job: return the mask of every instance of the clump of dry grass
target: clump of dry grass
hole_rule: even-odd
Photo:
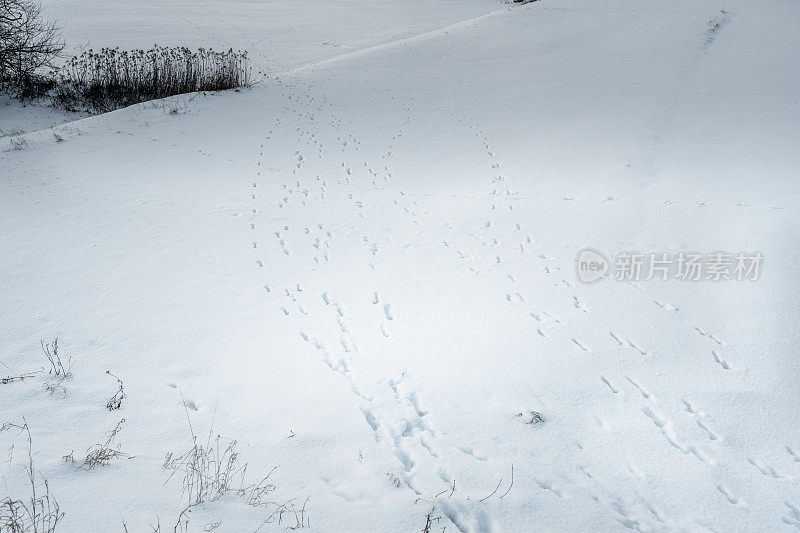
[[[121,451],[118,444],[113,444],[117,436],[121,430],[122,425],[125,421],[124,417],[117,424],[113,430],[109,433],[105,442],[101,444],[95,444],[87,450],[87,454],[83,462],[83,468],[89,470],[99,466],[107,466],[113,460],[121,458],[131,458],[130,455]]]
[[[48,364],[42,367],[38,370],[19,372],[14,371],[7,365],[1,361],[0,362],[5,368],[13,373],[0,378],[0,384],[7,384],[26,380],[35,377],[40,373],[53,378],[43,383],[43,388],[51,393],[51,394],[57,390],[63,390],[66,394],[65,382],[73,377],[71,370],[74,362],[69,356],[65,362],[59,353],[58,336],[51,342],[46,343],[41,339],[40,346]]]
[[[218,435],[212,439],[211,435],[204,441],[200,440],[193,434],[191,447],[178,457],[168,453],[164,462],[164,469],[172,471],[170,478],[179,473],[183,473],[182,488],[182,496],[188,504],[179,517],[174,530],[187,530],[190,512],[193,507],[200,504],[216,501],[225,496],[241,498],[249,506],[267,509],[269,514],[262,524],[282,524],[289,519],[289,529],[297,529],[309,526],[306,508],[308,497],[300,508],[293,498],[284,502],[274,500],[269,497],[277,488],[270,478],[277,468],[273,469],[257,483],[246,483],[246,475],[248,464],[241,462],[236,440],[226,439]]]
[[[152,48],[123,51],[116,48],[104,48],[97,52],[89,50],[68,60],[63,68],[56,90],[56,102],[68,108],[76,109],[86,107],[96,110],[109,110],[159,98],[199,91],[215,91],[250,86],[250,70],[247,52],[237,51],[217,51],[201,48],[195,51],[184,47],[162,47],[157,45]]]
[[[68,356],[66,366],[58,352],[58,336],[52,342],[46,343],[42,340],[40,343],[44,354],[49,364],[49,368],[45,371],[55,379],[48,381],[43,384],[43,388],[51,394],[57,390],[62,390],[66,396],[67,389],[63,384],[74,376],[71,371],[74,361]]]
[[[23,419],[23,424],[5,423],[0,427],[0,432],[17,430],[19,435],[24,435],[27,441],[27,461],[25,467],[28,477],[30,490],[28,495],[20,498],[6,497],[0,501],[0,531],[11,533],[53,533],[64,515],[52,494],[47,479],[35,468],[32,449],[32,438],[27,422]],[[37,484],[37,477],[41,479]]]
[[[268,510],[269,514],[262,524],[283,523],[289,519],[289,529],[297,529],[310,526],[306,510],[308,498],[299,507],[294,498],[287,501],[276,501],[270,498],[277,487],[270,479],[277,467],[273,469],[257,483],[248,483],[246,479],[248,463],[242,462],[237,448],[239,442],[216,435],[212,439],[213,425],[205,440],[198,438],[193,429],[187,411],[186,413],[191,435],[191,444],[188,450],[178,456],[168,452],[164,462],[164,469],[171,471],[169,479],[179,473],[183,475],[182,484],[182,495],[187,506],[179,516],[175,530],[187,530],[192,507],[204,503],[213,502],[227,496],[241,498],[247,505]]]
[[[256,486],[245,486],[245,479],[247,464],[240,463],[236,440],[226,440],[219,436],[212,440],[210,438],[205,442],[200,441],[193,435],[192,444],[188,451],[174,458],[170,452],[165,459],[164,468],[172,471],[171,477],[179,472],[183,473],[183,496],[190,505],[215,501],[226,494],[244,495]],[[261,488],[266,494],[274,489],[274,485],[268,484]]]

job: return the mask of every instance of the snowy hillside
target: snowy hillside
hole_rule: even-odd
[[[800,531],[800,322],[797,309],[800,250],[800,4],[786,0],[607,0],[544,0],[520,6],[492,0],[152,2],[47,0],[43,8],[63,23],[69,49],[175,44],[248,49],[261,81],[250,90],[173,97],[0,140],[0,378],[50,367],[39,344],[57,338],[60,355],[73,358],[72,377],[58,384],[46,372],[0,384],[0,420],[30,427],[34,462],[65,515],[57,531],[273,531],[300,525],[324,532],[733,531]],[[251,484],[270,474],[269,505],[253,505],[234,494],[189,507],[182,471],[165,463],[190,449],[192,434],[233,439]],[[11,428],[0,433],[0,498],[22,498],[29,489],[26,436]],[[607,260],[607,277],[589,285],[579,280],[576,257],[590,247]],[[111,443],[125,454],[93,469],[83,465],[88,448],[103,443],[124,417]],[[701,280],[677,280],[680,254],[702,254]],[[757,269],[736,280],[738,255],[761,258]],[[668,279],[650,271],[653,255],[669,259]],[[123,381],[125,396],[119,409],[106,409],[119,384],[106,370]],[[621,268],[637,253],[644,258],[641,277]],[[729,280],[713,274],[724,256]],[[15,109],[13,120],[26,122],[25,110]]]

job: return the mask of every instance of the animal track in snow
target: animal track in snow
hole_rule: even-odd
[[[711,352],[715,360],[723,369],[728,370],[736,370],[732,365],[717,352],[713,349]]]
[[[590,352],[591,350],[585,345],[581,343],[581,342],[574,338],[572,338],[572,342],[576,345],[582,350],[586,352]]]
[[[574,308],[578,309],[585,313],[588,313],[589,309],[584,302],[581,301],[577,296],[573,296],[573,304]]]
[[[644,356],[649,354],[645,350],[640,347],[634,342],[626,339],[620,335],[615,333],[611,330],[610,335],[620,346],[628,346],[634,349]]]
[[[696,326],[693,328],[701,335],[707,337],[715,342],[720,346],[724,346],[724,342],[711,333],[709,333]]]
[[[552,482],[545,480],[540,480],[533,477],[534,482],[542,489],[552,492],[556,497],[563,498],[562,492],[557,489],[553,487]]]
[[[661,308],[665,310],[674,312],[679,311],[678,307],[670,303],[657,301],[658,300],[653,300],[653,304],[654,303]]]
[[[645,399],[651,399],[651,393],[634,379],[628,376],[625,376],[625,379],[631,383],[635,387],[636,387]]]
[[[786,476],[775,470],[772,466],[764,466],[759,463],[753,459],[749,457],[748,462],[756,468],[764,476],[776,479],[782,479]]]
[[[485,462],[489,460],[489,458],[485,456],[478,454],[473,448],[469,447],[465,447],[457,446],[457,447],[463,454],[471,456],[480,461]]]
[[[612,393],[617,394],[619,393],[619,390],[614,387],[605,376],[601,376],[601,380],[606,384],[611,391]]]
[[[785,446],[785,449],[792,459],[796,462],[800,462],[800,455],[799,455],[789,446]]]
[[[787,501],[784,501],[785,506],[788,507],[792,515],[788,517],[783,517],[782,520],[785,524],[791,525],[800,530],[800,508],[794,505]]]
[[[531,312],[530,315],[538,322],[549,322],[555,324],[561,324],[561,321],[552,315],[545,311],[540,311],[536,312]]]
[[[659,428],[662,434],[669,443],[684,454],[690,453],[703,462],[714,464],[714,460],[693,444],[685,445],[679,442],[672,429],[672,423],[665,417],[659,414],[650,407],[646,406],[642,408],[643,413],[650,418],[655,425]]]
[[[710,440],[716,440],[720,437],[711,429],[706,419],[706,416],[703,412],[698,410],[686,400],[681,400],[684,405],[687,412],[695,419],[696,423],[706,434]]]
[[[719,14],[708,22],[708,27],[706,33],[706,38],[704,48],[711,46],[714,42],[721,29],[730,21],[730,14],[724,10],[720,10]],[[704,204],[704,202],[700,202],[699,204]]]
[[[719,492],[725,497],[730,504],[735,505],[739,504],[739,499],[735,497],[731,491],[722,485],[717,485],[716,487]]]

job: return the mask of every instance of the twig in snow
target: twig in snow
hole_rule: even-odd
[[[479,502],[482,502],[489,499],[490,498],[498,491],[502,483],[502,478],[501,478],[497,486],[491,494],[484,498],[479,500]]]
[[[513,486],[514,478],[514,467],[512,462],[511,469],[511,481],[509,486],[507,490],[500,496],[498,497],[501,499],[510,492],[510,491]]]
[[[45,343],[42,339],[40,343],[43,351],[50,365],[49,374],[56,376],[67,377],[71,377],[71,372],[70,372],[73,362],[71,358],[68,359],[66,368],[58,352],[58,336],[51,343]]]
[[[118,377],[107,370],[106,373],[116,379],[118,383],[119,387],[115,393],[108,401],[106,406],[109,411],[117,410],[121,408],[122,402],[127,396],[125,392],[122,380]]]
[[[455,484],[455,478],[450,489],[450,493],[447,497],[448,500],[453,494],[456,489]],[[430,499],[435,499],[446,492],[447,492],[447,488],[434,496]]]
[[[27,379],[31,378],[35,376],[37,372],[28,372],[17,375],[7,376],[0,379],[0,384],[5,384],[12,383],[18,381],[23,381]]]
[[[426,523],[421,533],[432,533],[433,522],[439,522],[442,516],[433,517],[434,508],[433,506],[426,516]]]

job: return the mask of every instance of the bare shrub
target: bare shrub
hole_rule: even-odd
[[[0,432],[5,431],[18,430],[18,435],[24,435],[27,441],[28,458],[25,468],[28,476],[30,490],[27,496],[20,498],[7,497],[0,501],[0,531],[12,533],[53,533],[64,515],[55,499],[51,493],[47,479],[35,468],[32,449],[32,438],[27,422],[23,419],[23,424],[5,423],[0,427]],[[42,480],[37,483],[37,476]]]
[[[52,69],[54,59],[60,54],[64,47],[59,28],[41,15],[41,6],[36,0],[0,0],[0,89],[14,89],[23,97],[35,97],[52,87],[52,80],[43,72]]]

